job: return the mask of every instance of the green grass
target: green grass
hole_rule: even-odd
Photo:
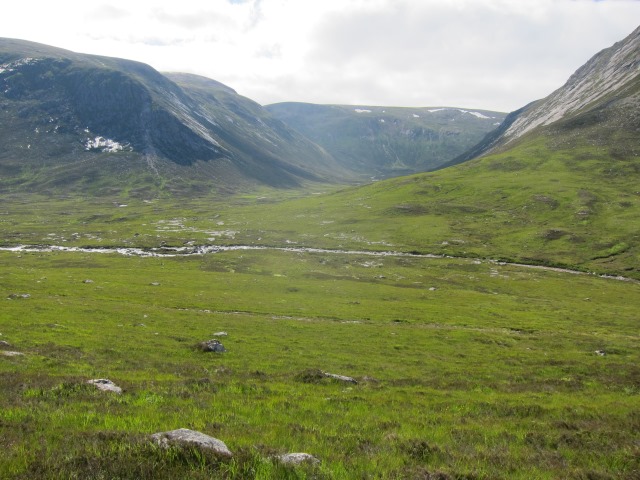
[[[563,147],[544,136],[520,142],[511,151],[438,172],[401,178],[355,188],[316,185],[312,191],[264,189],[226,197],[210,194],[189,198],[124,191],[109,196],[46,196],[4,191],[0,196],[0,236],[4,245],[27,244],[152,247],[209,244],[416,252],[450,255],[442,258],[253,250],[184,257],[142,258],[108,254],[0,252],[0,339],[10,343],[0,350],[22,352],[22,356],[0,356],[0,478],[247,478],[636,479],[640,468],[638,396],[640,389],[637,313],[640,309],[637,158],[580,140]],[[225,463],[195,448],[162,450],[149,443],[149,434],[182,427],[195,429],[224,440],[236,455]],[[284,467],[273,460],[273,455],[302,450],[321,458],[320,466]],[[631,281],[497,263],[497,259],[629,277]],[[225,355],[205,354],[195,347],[218,331],[227,331]],[[99,393],[83,382],[105,376],[125,389],[121,396]],[[318,370],[356,377],[357,386],[318,378]]]
[[[5,194],[0,200],[0,231],[5,244],[35,243],[75,245],[142,246],[201,244],[294,245],[338,249],[391,250],[498,259],[542,265],[563,266],[578,270],[640,278],[640,237],[638,233],[640,210],[637,157],[612,157],[607,148],[581,143],[560,147],[543,135],[516,146],[508,152],[437,172],[399,178],[360,187],[332,187],[314,186],[314,192],[264,190],[235,196],[208,196],[185,198],[127,196],[126,192],[114,197],[35,197],[30,194]]]
[[[0,288],[4,298],[13,293],[30,293],[29,299],[2,299],[0,336],[24,356],[0,358],[0,427],[3,452],[0,477],[20,478],[288,478],[419,478],[439,474],[441,478],[634,478],[638,471],[637,450],[639,368],[637,322],[640,299],[638,284],[563,273],[533,270],[463,259],[377,258],[330,254],[248,251],[184,258],[143,258],[66,253],[0,254]],[[221,462],[194,449],[159,450],[148,442],[147,434],[181,427],[192,428],[222,439],[237,454],[231,462]],[[323,460],[319,467],[285,468],[270,460],[273,454],[304,450]],[[313,369],[354,376],[358,386],[335,382],[305,383],[305,372]],[[193,346],[222,329],[230,334],[222,339],[229,352],[221,355],[201,353]],[[96,392],[83,381],[106,376],[125,389],[121,396]],[[601,349],[609,353],[602,358],[593,352]]]

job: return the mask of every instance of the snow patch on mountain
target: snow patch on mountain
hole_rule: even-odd
[[[481,119],[488,119],[493,118],[476,111],[470,111],[462,109],[456,108],[434,108],[436,109],[432,109],[426,110],[430,113],[434,113],[442,111],[448,111],[446,110],[456,111],[474,116]]]
[[[353,110],[357,113],[372,113],[372,111],[367,109],[359,109],[357,108]]]
[[[469,111],[461,109],[457,109],[462,113],[467,113],[481,119],[490,119],[491,117],[485,115],[479,112],[473,111]]]
[[[105,138],[101,136],[96,136],[94,139],[88,138],[85,143],[85,151],[91,151],[98,150],[102,152],[111,153],[117,152],[125,150],[131,150],[131,147],[127,144],[122,144],[111,139]]]
[[[4,73],[5,71],[12,72],[18,69],[22,66],[27,65],[32,65],[38,63],[39,59],[37,59],[30,57],[26,57],[21,59],[11,62],[0,64],[0,74]]]

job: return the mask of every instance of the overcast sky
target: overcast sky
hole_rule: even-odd
[[[25,39],[81,52],[127,58],[145,62],[162,71],[180,71],[200,74],[222,82],[263,105],[284,101],[395,106],[451,106],[510,111],[551,93],[594,54],[629,35],[640,23],[640,0],[149,0],[31,0],[3,3],[0,36]]]

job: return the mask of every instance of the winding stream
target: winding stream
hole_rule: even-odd
[[[598,274],[563,268],[529,264],[507,262],[468,257],[458,257],[446,255],[426,254],[420,254],[391,251],[339,250],[305,247],[286,247],[243,245],[234,245],[230,246],[212,245],[173,247],[136,248],[132,247],[76,247],[49,245],[18,245],[10,247],[0,247],[0,251],[36,253],[41,252],[70,252],[104,254],[118,254],[126,256],[149,257],[164,257],[193,256],[211,254],[229,251],[254,251],[265,250],[301,253],[311,253],[357,255],[380,257],[405,257],[439,259],[448,258],[458,258],[471,261],[484,261],[493,264],[535,269],[580,275],[593,275],[603,278],[636,283],[640,283],[640,281],[627,277]]]

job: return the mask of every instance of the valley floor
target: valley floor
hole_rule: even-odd
[[[445,478],[636,478],[639,470],[637,436],[640,419],[637,410],[640,380],[637,317],[640,306],[640,284],[461,258],[422,258],[418,256],[378,256],[321,251],[233,250],[194,256],[141,257],[61,251],[0,252],[0,285],[3,307],[0,311],[0,379],[0,441],[3,451],[0,476],[12,478]],[[185,427],[222,439],[235,455],[225,462],[194,449],[157,450],[149,441],[149,434]],[[319,464],[288,468],[272,458],[276,454],[305,451],[321,460]],[[107,377],[125,390],[121,395],[99,391],[85,381]],[[228,351],[224,353],[204,353],[195,346],[217,337]],[[317,375],[321,371],[354,377],[356,385]]]

